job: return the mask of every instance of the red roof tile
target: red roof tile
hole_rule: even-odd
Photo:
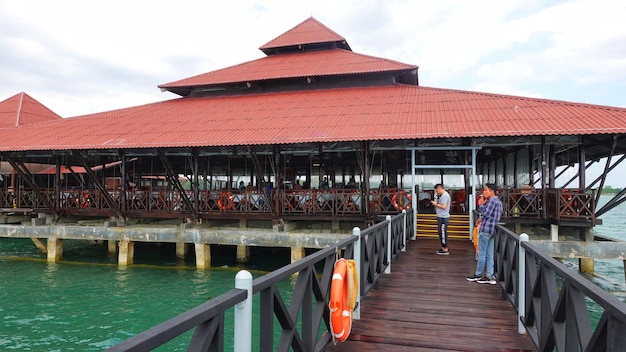
[[[23,92],[21,92],[1,102],[0,103],[0,128],[12,127],[45,121],[62,119],[61,117],[27,94]]]
[[[273,39],[259,48],[261,50],[305,44],[332,42],[345,42],[345,38],[344,38],[314,18],[311,17],[284,33]]]
[[[566,102],[405,85],[394,85],[381,87],[351,88],[198,98],[182,98],[135,107],[9,129],[0,130],[0,151],[33,150],[136,148],[243,145],[371,140],[450,138],[491,136],[576,135],[626,133],[626,109]]]
[[[160,85],[159,88],[193,87],[229,83],[250,82],[273,79],[338,75],[396,71],[417,69],[417,66],[377,57],[360,54],[341,49],[275,55],[262,58],[237,65]]]

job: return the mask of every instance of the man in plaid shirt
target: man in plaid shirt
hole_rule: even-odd
[[[483,189],[483,194],[478,200],[480,216],[476,226],[480,226],[478,237],[479,244],[478,247],[479,253],[476,271],[473,275],[466,277],[468,281],[495,285],[497,283],[494,277],[494,238],[496,231],[496,226],[500,220],[502,214],[503,206],[501,200],[495,195],[496,187],[493,183],[486,183]]]

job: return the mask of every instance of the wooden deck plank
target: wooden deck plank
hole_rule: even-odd
[[[434,254],[438,247],[438,239],[420,238],[410,244],[406,253],[402,254],[397,262],[392,262],[392,274],[381,277],[378,290],[372,290],[362,302],[361,319],[354,322],[352,332],[347,342],[328,347],[327,351],[357,351],[361,352],[382,351],[535,351],[529,337],[517,333],[517,315],[510,303],[502,299],[499,285],[479,284],[465,280],[466,276],[472,274],[475,268],[474,247],[468,240],[457,240],[450,242],[450,256],[441,256]]]

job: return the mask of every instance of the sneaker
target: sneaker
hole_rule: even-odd
[[[482,278],[480,275],[476,275],[474,274],[465,278],[467,279],[466,280],[473,282],[477,281]]]
[[[484,284],[489,284],[494,285],[497,283],[495,279],[492,277],[481,277],[480,279],[476,280],[477,283]]]
[[[442,249],[439,249],[436,253],[436,254],[441,255],[449,255],[449,251],[446,251]]]

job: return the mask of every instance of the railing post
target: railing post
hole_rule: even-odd
[[[234,338],[234,352],[250,352],[252,344],[252,308],[253,286],[253,278],[250,272],[242,270],[236,274],[235,281],[235,287],[239,289],[243,289],[247,290],[247,299],[235,305]]]
[[[389,215],[386,216],[387,228],[387,252],[388,264],[384,272],[386,274],[390,274],[391,272],[392,250],[392,235],[391,216]]]
[[[355,263],[359,280],[359,284],[357,286],[356,305],[353,314],[353,319],[358,320],[360,319],[361,297],[361,285],[364,281],[363,274],[361,268],[361,229],[358,227],[354,227],[352,234],[358,238],[354,244],[353,257]]]
[[[417,210],[413,209],[411,209],[410,215],[412,218],[411,223],[410,221],[411,226],[412,226],[410,230],[411,232],[411,238],[412,240],[416,240],[416,236],[417,232],[416,230],[417,214]]]
[[[518,333],[522,334],[527,333],[523,322],[524,318],[525,311],[525,288],[526,278],[525,267],[526,257],[525,250],[522,244],[529,241],[529,237],[526,233],[522,233],[519,238],[520,238],[518,254],[518,290],[517,294],[518,304]]]
[[[403,245],[401,250],[402,252],[406,252],[407,235],[406,220],[407,216],[407,212],[404,208],[402,211],[403,217]]]

